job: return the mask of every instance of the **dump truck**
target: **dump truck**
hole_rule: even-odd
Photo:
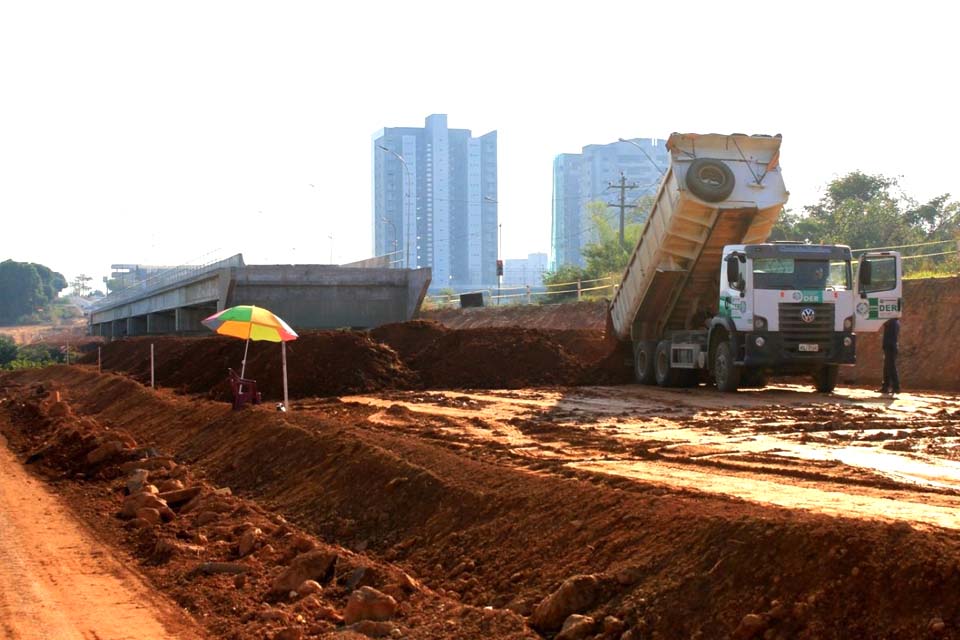
[[[811,244],[804,242],[766,242],[788,197],[779,162],[781,135],[674,134],[667,140],[670,162],[610,306],[611,323],[619,339],[632,341],[635,378],[639,383],[666,386],[692,386],[712,380],[721,391],[734,391],[741,387],[763,387],[770,375],[810,375],[818,391],[831,392],[837,383],[839,366],[855,364],[857,332],[878,331],[887,320],[902,315],[901,255],[892,251],[870,251],[860,256],[854,278],[853,254],[849,246]]]

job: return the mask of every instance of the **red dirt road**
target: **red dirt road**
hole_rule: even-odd
[[[184,622],[183,614],[156,594],[91,535],[40,481],[28,475],[7,448],[6,440],[0,437],[0,637],[11,640],[40,639],[93,639],[97,640],[191,638],[205,637],[198,629]]]

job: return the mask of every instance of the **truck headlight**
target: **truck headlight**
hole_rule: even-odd
[[[765,339],[761,336],[757,336],[754,341],[756,346],[759,348],[763,347],[765,343]]]
[[[755,330],[760,331],[765,331],[767,328],[767,321],[765,317],[759,316],[755,316],[753,322],[753,326]]]
[[[843,324],[843,326],[844,330],[848,331],[852,330],[853,326],[853,316],[848,316],[850,317],[845,318]]]

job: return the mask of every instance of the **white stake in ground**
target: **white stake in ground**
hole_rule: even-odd
[[[284,408],[288,411],[290,410],[288,396],[288,387],[287,366],[286,357],[285,342],[281,342],[282,358],[283,383],[284,397]]]

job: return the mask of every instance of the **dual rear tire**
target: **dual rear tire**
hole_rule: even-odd
[[[651,385],[656,383],[655,368],[654,369],[657,343],[652,341],[637,341],[633,343],[634,359],[634,371],[636,381],[641,384]]]
[[[636,381],[641,384],[651,385],[655,384],[664,387],[682,387],[695,385],[699,380],[698,370],[690,369],[682,369],[670,366],[670,342],[665,340],[660,342],[650,341],[639,341],[634,343],[634,369]]]

